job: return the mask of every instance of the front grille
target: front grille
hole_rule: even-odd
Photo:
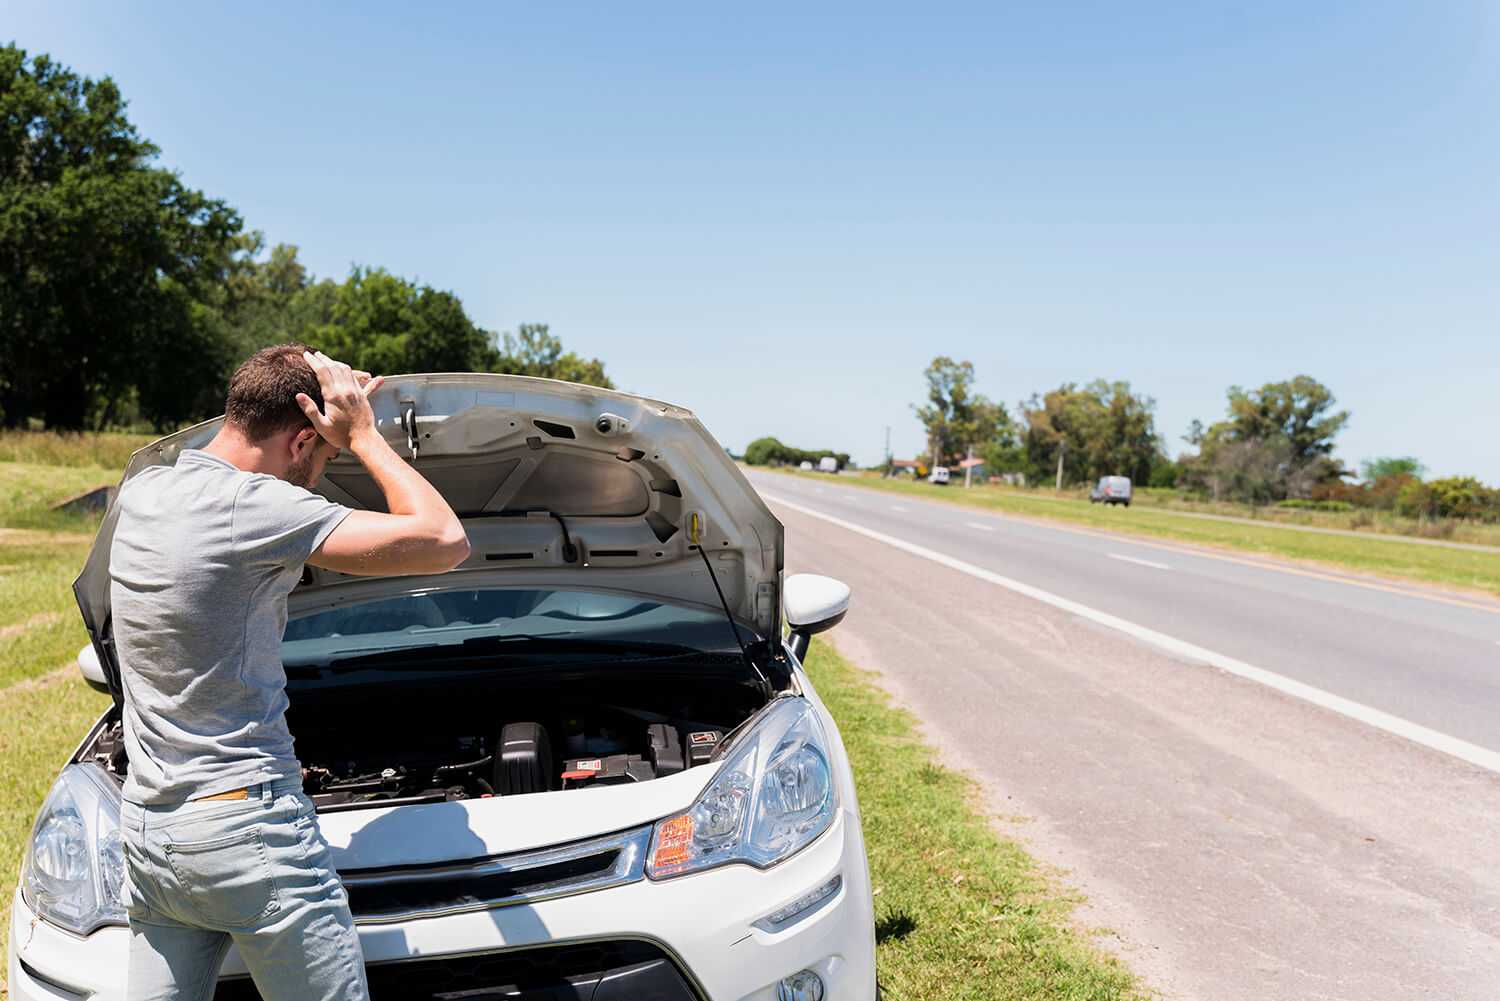
[[[367,966],[371,1001],[702,1001],[681,969],[661,948],[647,942],[621,940],[534,948],[457,957],[392,962]],[[260,1001],[260,996],[248,978],[220,981],[213,1001]]]
[[[363,924],[392,922],[537,901],[617,886],[642,879],[652,828],[648,826],[625,832],[549,848],[453,863],[345,871],[341,874],[356,922]]]

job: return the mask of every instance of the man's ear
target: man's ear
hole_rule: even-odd
[[[310,426],[294,432],[289,442],[291,457],[294,462],[312,454],[322,439],[318,432]]]

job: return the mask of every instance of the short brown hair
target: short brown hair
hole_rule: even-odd
[[[226,423],[235,425],[252,441],[263,440],[285,430],[311,427],[310,422],[295,399],[298,393],[307,394],[322,410],[323,400],[317,375],[303,357],[303,352],[312,350],[299,342],[266,347],[254,353],[236,369],[231,378],[225,408]]]

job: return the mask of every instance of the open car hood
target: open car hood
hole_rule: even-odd
[[[463,519],[471,544],[471,557],[442,580],[451,585],[458,573],[474,586],[574,587],[624,592],[675,603],[721,607],[704,561],[706,555],[734,619],[768,641],[779,635],[783,529],[733,462],[690,411],[658,401],[584,385],[514,376],[454,373],[392,376],[371,400],[379,430],[396,451],[410,459]],[[118,508],[110,505],[74,589],[83,617],[112,689],[119,692],[110,628],[109,558]],[[436,583],[432,577],[354,577],[309,566],[289,601],[293,611],[350,598],[400,593]],[[347,453],[329,463],[316,492],[352,508],[385,510],[382,494],[357,460]],[[150,466],[174,463],[183,448],[202,448],[217,434],[222,417],[166,436],[133,454],[121,483]],[[568,561],[562,528],[576,549]]]

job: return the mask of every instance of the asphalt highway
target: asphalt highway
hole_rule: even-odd
[[[947,758],[980,779],[1000,821],[1088,896],[1083,922],[1110,929],[1108,942],[1159,991],[1173,998],[1493,998],[1500,972],[1500,606],[1483,598],[1016,519],[809,478],[754,472],[750,479],[787,526],[787,571],[811,570],[841,577],[855,589],[851,613],[831,638],[914,710]]]

